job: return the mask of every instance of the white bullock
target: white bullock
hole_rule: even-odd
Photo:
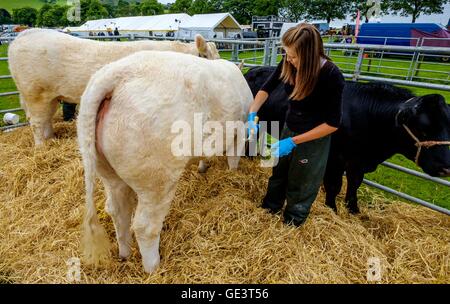
[[[214,43],[207,43],[201,35],[196,36],[196,43],[186,43],[167,41],[106,42],[101,42],[78,38],[52,30],[42,29],[31,29],[21,33],[10,45],[8,53],[10,70],[20,94],[20,103],[25,110],[33,131],[35,144],[40,145],[47,139],[53,137],[52,118],[57,108],[59,99],[74,104],[80,103],[80,98],[91,76],[103,66],[138,51],[147,50],[172,51],[186,53],[210,59],[218,59],[219,55]]]
[[[172,52],[143,51],[129,56],[104,67],[94,74],[83,94],[77,123],[79,144],[85,171],[87,213],[84,224],[84,255],[88,262],[94,262],[107,255],[109,246],[104,229],[99,223],[93,198],[94,182],[96,173],[102,179],[107,195],[106,210],[111,216],[115,226],[120,258],[129,257],[132,237],[130,230],[134,232],[143,261],[145,271],[152,272],[160,264],[159,241],[163,222],[175,193],[176,184],[191,157],[174,157],[171,146],[179,134],[171,132],[174,121],[184,121],[193,127],[194,113],[202,113],[206,121],[216,121],[221,127],[228,121],[243,122],[252,99],[252,94],[239,68],[232,63],[224,60],[206,60],[195,56]],[[227,140],[223,150],[231,151],[235,149],[233,142]],[[234,163],[229,162],[231,167],[237,168],[238,158],[232,156]],[[135,198],[137,196],[137,205],[132,220]],[[206,138],[212,134],[202,130]]]

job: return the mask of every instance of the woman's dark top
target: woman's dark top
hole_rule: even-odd
[[[342,95],[345,82],[344,78],[338,67],[328,60],[322,67],[320,73],[318,81],[311,94],[302,100],[297,100],[289,99],[289,107],[287,112],[286,121],[287,126],[292,132],[305,133],[324,123],[337,128],[340,126],[342,117]],[[294,86],[284,82],[280,79],[283,63],[283,59],[261,89],[269,94],[282,82],[288,97],[293,93]]]

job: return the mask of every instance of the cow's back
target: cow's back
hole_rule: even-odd
[[[122,179],[146,182],[144,178],[134,178],[157,170],[168,169],[166,174],[177,173],[185,166],[186,158],[178,159],[173,155],[171,144],[177,136],[181,139],[185,137],[186,133],[180,134],[178,129],[172,130],[174,121],[191,127],[187,130],[190,136],[194,136],[194,115],[202,112],[202,123],[215,120],[225,126],[225,121],[243,121],[252,99],[252,94],[241,72],[233,63],[222,60],[208,60],[180,53],[147,51],[137,53],[105,66],[93,76],[83,97],[78,119],[81,126],[85,119],[95,116],[96,108],[87,109],[95,102],[87,99],[90,95],[94,96],[96,90],[102,86],[98,83],[110,84],[110,88],[101,88],[106,92],[112,92],[109,109],[104,119],[100,145],[111,166]],[[81,140],[88,137],[80,133]]]
[[[98,70],[105,65],[141,50],[151,50],[155,49],[166,50],[176,49],[185,52],[194,52],[194,48],[190,45],[170,42],[164,43],[152,41],[124,42],[102,42],[78,38],[52,30],[38,29],[23,31],[12,43],[9,50],[10,69],[19,90],[23,94],[25,99],[32,99],[39,98],[38,94],[45,95],[41,98],[60,98],[73,103],[78,103],[81,96],[91,76]]]
[[[343,93],[343,115],[342,124],[340,130],[346,133],[353,138],[357,136],[362,138],[359,140],[365,140],[376,134],[382,134],[384,130],[388,130],[392,129],[394,122],[392,112],[397,110],[399,104],[415,96],[409,90],[393,86],[389,84],[380,82],[362,83],[347,81]]]

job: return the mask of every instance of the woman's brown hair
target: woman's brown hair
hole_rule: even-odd
[[[282,36],[282,43],[283,47],[287,47],[294,50],[298,58],[298,66],[295,67],[285,59],[283,64],[282,71],[280,78],[285,82],[295,86],[290,98],[296,100],[301,100],[311,94],[317,82],[321,68],[321,57],[330,60],[330,58],[325,55],[322,39],[319,32],[315,26],[304,23],[290,29]]]

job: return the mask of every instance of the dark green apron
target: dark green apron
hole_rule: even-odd
[[[280,212],[286,199],[287,203],[284,213],[284,222],[288,224],[293,224],[299,226],[304,223],[309,214],[312,205],[319,191],[325,172],[330,146],[330,135],[319,139],[298,145],[290,155],[280,158],[278,163],[273,169],[273,173],[269,180],[267,193],[263,201],[262,207],[268,209],[273,213]],[[299,135],[290,130],[285,126],[281,135],[281,139],[292,137]]]

